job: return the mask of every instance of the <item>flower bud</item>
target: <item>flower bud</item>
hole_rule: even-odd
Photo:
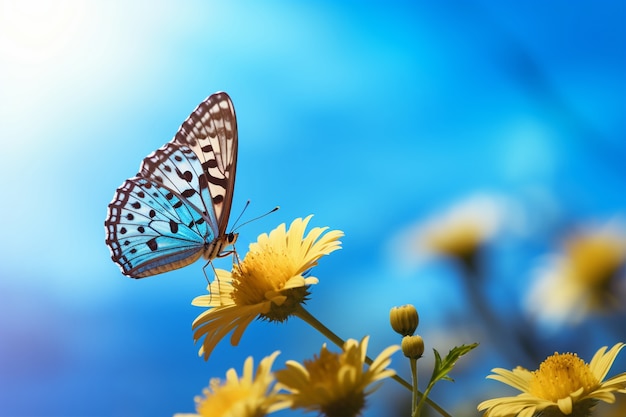
[[[407,336],[403,337],[401,345],[402,351],[405,356],[412,359],[418,359],[422,357],[424,350],[424,343],[422,337],[418,335],[414,335],[412,336]]]
[[[413,335],[419,323],[419,317],[415,307],[410,304],[398,307],[393,307],[390,311],[390,323],[393,330],[403,336]]]

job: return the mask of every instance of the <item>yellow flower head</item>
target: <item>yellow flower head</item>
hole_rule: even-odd
[[[340,248],[339,238],[344,234],[336,230],[325,232],[328,228],[314,227],[305,236],[305,230],[312,215],[304,219],[300,218],[293,221],[288,230],[283,223],[268,234],[261,234],[256,242],[251,244],[248,252],[242,262],[234,266],[232,272],[217,269],[217,278],[208,288],[210,294],[196,297],[191,304],[210,308],[197,317],[192,326],[194,330],[194,341],[204,338],[200,353],[206,360],[219,341],[234,329],[231,339],[232,346],[237,345],[247,325],[257,317],[271,321],[281,322],[288,318],[300,304],[306,300],[309,286],[318,283],[318,278],[304,275],[315,266],[320,258]]]
[[[626,237],[607,230],[599,230],[575,236],[566,242],[565,249],[565,254],[568,260],[568,270],[572,280],[576,280],[579,285],[583,286],[592,293],[595,299],[589,300],[593,304],[605,303],[606,299],[605,295],[612,291],[611,285],[617,274],[626,263]]]
[[[368,368],[364,371],[368,338],[366,336],[360,343],[352,339],[345,342],[342,353],[333,353],[327,350],[326,345],[322,347],[319,355],[301,364],[295,361],[287,361],[285,369],[276,371],[275,375],[282,388],[290,392],[286,399],[292,403],[291,408],[300,408],[310,411],[317,411],[328,417],[354,417],[360,414],[365,404],[366,396],[375,390],[377,386],[367,389],[370,384],[388,377],[395,375],[395,371],[387,368],[391,361],[390,356],[400,348],[396,345],[386,348],[372,363]]]
[[[626,372],[604,380],[618,353],[626,345],[618,343],[606,353],[607,346],[598,350],[588,365],[576,355],[571,353],[561,354],[556,353],[545,360],[536,371],[529,371],[520,367],[511,371],[496,367],[488,377],[516,388],[523,392],[515,397],[505,397],[488,400],[479,404],[478,410],[486,410],[485,417],[507,417],[512,416],[531,417],[540,412],[546,416],[588,416],[591,408],[600,400],[609,403],[615,402],[615,392],[626,393]]]
[[[195,397],[197,414],[176,414],[175,417],[262,417],[271,412],[286,408],[289,404],[283,401],[277,391],[277,386],[273,386],[274,380],[271,370],[272,365],[279,352],[277,351],[260,361],[255,377],[253,370],[253,357],[248,357],[244,363],[243,374],[240,379],[235,370],[231,368],[227,372],[225,381],[215,378],[210,381],[210,387],[203,389],[203,396]]]
[[[565,243],[561,254],[552,257],[547,265],[540,270],[537,279],[528,296],[527,304],[532,313],[538,316],[560,322],[578,323],[587,314],[595,311],[600,312],[606,309],[621,306],[616,295],[616,280],[626,264],[626,239],[621,228],[610,222],[605,227],[583,231],[571,236]]]
[[[398,236],[395,251],[401,254],[407,265],[418,264],[433,258],[444,258],[459,261],[465,266],[474,262],[479,251],[504,229],[504,220],[507,216],[507,226],[510,227],[509,214],[513,210],[510,202],[501,197],[490,195],[479,194],[463,200],[423,221],[408,228]]]
[[[434,218],[425,226],[422,239],[426,248],[437,254],[462,259],[472,255],[481,246],[495,234],[499,227],[502,220],[503,205],[496,199],[480,195],[466,200]]]

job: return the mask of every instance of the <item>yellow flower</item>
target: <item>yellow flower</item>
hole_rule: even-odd
[[[531,417],[542,411],[542,416],[588,416],[591,409],[599,400],[609,403],[616,401],[614,392],[626,393],[626,373],[619,374],[603,382],[619,351],[626,345],[618,343],[607,352],[607,347],[603,347],[597,351],[588,365],[574,353],[555,354],[547,358],[540,366],[538,370],[532,372],[520,367],[511,371],[500,368],[492,369],[493,374],[486,377],[505,383],[523,392],[515,397],[505,397],[488,400],[478,405],[478,411],[485,410],[485,417]]]
[[[614,222],[600,228],[579,232],[566,241],[561,254],[551,258],[547,265],[540,270],[527,298],[527,304],[531,313],[541,318],[553,320],[557,322],[577,323],[591,312],[621,307],[618,300],[616,281],[620,272],[626,264],[626,235]]]
[[[275,376],[281,386],[291,393],[286,397],[292,404],[291,409],[301,408],[310,411],[317,411],[327,417],[352,417],[360,414],[365,404],[365,398],[379,386],[368,388],[370,384],[388,377],[395,375],[395,371],[387,368],[391,361],[390,356],[400,348],[396,345],[386,348],[372,363],[368,368],[364,370],[367,346],[369,337],[365,337],[360,343],[353,339],[344,342],[342,353],[333,353],[328,351],[324,343],[319,355],[301,364],[295,361],[287,361],[285,369],[276,371]]]
[[[486,196],[477,196],[467,200],[443,213],[425,225],[421,239],[423,246],[434,253],[459,259],[464,259],[476,252],[484,243],[492,237],[499,227],[503,216],[503,208],[501,203],[494,198],[490,198]]]
[[[197,414],[176,414],[175,417],[262,417],[270,413],[287,407],[289,403],[283,401],[278,393],[278,387],[274,383],[274,378],[271,372],[272,365],[279,352],[277,351],[261,360],[256,372],[256,377],[253,373],[253,357],[248,357],[244,363],[243,374],[240,379],[233,367],[226,372],[226,380],[222,382],[217,378],[211,379],[209,387],[203,390],[204,397],[200,396],[195,397]]]
[[[210,308],[198,316],[192,325],[196,342],[204,336],[204,341],[199,353],[207,359],[219,341],[232,331],[231,344],[236,346],[249,323],[257,317],[271,321],[281,322],[287,319],[307,297],[309,286],[318,283],[318,279],[306,273],[315,266],[320,258],[340,248],[339,238],[344,234],[336,230],[325,232],[328,228],[315,227],[305,235],[305,230],[312,215],[304,219],[300,218],[293,221],[287,231],[284,223],[279,226],[268,234],[261,234],[256,242],[250,245],[249,251],[241,263],[234,265],[232,272],[218,269],[216,279],[208,286],[209,294],[195,298],[191,304]]]
[[[512,202],[501,196],[486,194],[476,194],[458,202],[446,209],[442,210],[425,220],[408,227],[394,238],[391,243],[394,256],[399,256],[399,260],[410,269],[434,258],[442,257],[465,263],[472,262],[479,251],[484,246],[497,234],[505,230],[515,229],[517,225],[514,214],[518,209]]]

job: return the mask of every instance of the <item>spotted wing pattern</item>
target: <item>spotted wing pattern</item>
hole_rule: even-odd
[[[105,222],[106,242],[111,251],[112,258],[120,267],[124,274],[134,278],[140,278],[180,268],[194,262],[203,255],[207,258],[218,256],[224,245],[233,242],[236,237],[226,235],[226,231],[234,187],[237,145],[237,132],[235,115],[231,100],[225,93],[217,93],[204,100],[183,124],[173,140],[145,158],[136,177],[127,180],[118,188],[113,200],[109,205],[108,215]]]
[[[206,206],[214,211],[210,218],[216,219],[218,235],[223,235],[226,230],[233,198],[238,149],[238,135],[235,111],[230,97],[225,93],[221,92],[211,96],[200,104],[182,125],[172,142],[187,146],[198,156],[207,179],[207,186],[212,197],[212,204]]]

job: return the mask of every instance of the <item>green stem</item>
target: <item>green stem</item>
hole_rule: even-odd
[[[486,281],[486,274],[484,270],[484,265],[480,258],[481,252],[479,249],[464,258],[460,259],[460,264],[463,275],[463,280],[466,286],[466,296],[470,303],[476,310],[485,328],[489,330],[489,334],[498,336],[492,339],[493,343],[502,354],[509,357],[512,363],[518,363],[521,357],[526,363],[535,363],[537,355],[530,351],[532,344],[527,342],[520,333],[516,331],[517,327],[505,325],[500,318],[493,310],[482,289]]]
[[[342,339],[320,322],[312,315],[311,315],[300,303],[292,315],[300,318],[322,334],[339,347],[342,348],[345,342]],[[453,417],[436,403],[428,398],[426,398],[426,402],[440,414],[444,417]],[[398,375],[396,373],[392,378],[397,382],[412,392],[413,392],[413,386],[408,382]],[[368,356],[367,355],[365,361],[369,366],[374,361]],[[418,396],[422,397],[423,395],[419,390],[414,389]]]
[[[414,417],[418,417],[421,413],[421,409],[423,408],[424,401],[424,397],[422,397],[419,402],[415,411]],[[431,381],[425,391],[424,396],[426,396],[426,402],[430,399],[427,397],[434,385]]]
[[[418,397],[418,378],[417,367],[416,365],[418,360],[414,358],[410,358],[410,362],[412,378],[413,387],[412,394],[412,406],[411,408],[413,417],[418,417],[416,413],[417,409]]]

